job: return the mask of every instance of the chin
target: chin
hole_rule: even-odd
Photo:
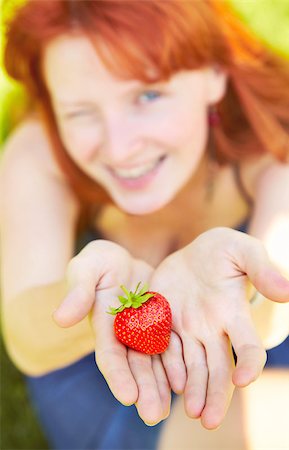
[[[147,202],[143,199],[139,198],[139,200],[129,201],[122,199],[114,199],[115,204],[123,211],[131,215],[146,215],[154,213],[160,210],[169,204],[170,200],[166,201],[163,199],[147,199]]]
[[[139,215],[137,216],[148,215],[154,213],[158,211],[162,208],[162,206],[158,207],[158,206],[153,207],[148,205],[149,206],[135,205],[137,206],[131,205],[124,205],[117,203],[117,205],[121,210],[130,215]]]

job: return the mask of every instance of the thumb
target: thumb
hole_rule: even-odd
[[[53,314],[53,318],[57,324],[62,327],[69,327],[74,325],[79,322],[87,316],[92,308],[94,304],[95,300],[95,287],[96,286],[92,285],[79,284],[73,288],[66,296],[60,305]]]
[[[257,290],[266,298],[276,302],[282,303],[289,302],[289,280],[285,278],[272,262],[270,259],[266,250],[262,243],[256,239],[251,237],[248,241],[248,247],[246,252],[242,252],[244,259],[244,268],[248,277]]]
[[[96,298],[96,289],[103,290],[117,286],[119,286],[119,278],[124,281],[128,279],[132,271],[132,259],[128,251],[117,244],[103,240],[95,240],[86,245],[79,254],[73,257],[68,264],[66,275],[68,289],[68,293],[59,307],[54,313],[53,318],[59,326],[65,327],[69,327],[74,325],[86,317],[90,312],[94,305]]]

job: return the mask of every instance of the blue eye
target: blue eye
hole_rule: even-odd
[[[144,91],[138,98],[139,102],[142,103],[147,103],[152,102],[159,98],[161,95],[161,93],[157,91],[151,90],[146,90],[148,91]]]

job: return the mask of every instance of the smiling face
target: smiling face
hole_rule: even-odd
[[[162,208],[170,202],[195,173],[205,152],[208,131],[207,126],[207,111],[209,104],[217,102],[223,96],[225,88],[225,76],[220,72],[208,69],[179,72],[168,81],[151,84],[144,84],[137,80],[125,80],[117,78],[103,64],[91,42],[85,37],[62,36],[51,41],[46,48],[43,60],[44,77],[49,91],[61,138],[66,150],[79,167],[103,187],[122,210],[132,214],[147,214]]]

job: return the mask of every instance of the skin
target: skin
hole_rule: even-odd
[[[72,230],[77,210],[52,159],[46,166],[35,152],[30,164],[38,170],[47,182],[44,191],[49,193],[45,208],[53,218],[55,201],[57,205],[57,226],[48,219],[42,223],[35,217],[39,229],[47,231],[48,239],[39,241],[39,249],[46,252],[47,266],[36,265],[37,276],[28,274],[27,261],[21,262],[21,254],[28,254],[36,236],[27,240],[22,226],[16,255],[9,258],[26,278],[15,286],[12,269],[6,268],[11,287],[7,284],[4,296],[12,300],[15,290],[23,291],[28,278],[30,286],[48,283],[65,276],[69,283],[69,293],[54,315],[55,320],[61,327],[71,327],[89,315],[95,332],[96,361],[116,398],[124,404],[136,404],[140,416],[147,424],[154,424],[168,416],[170,405],[170,387],[177,393],[184,393],[186,414],[190,417],[200,418],[204,427],[210,429],[218,427],[224,418],[235,386],[244,387],[259,377],[265,362],[264,344],[253,324],[245,293],[247,275],[261,293],[274,302],[286,302],[289,297],[289,284],[272,265],[259,239],[231,230],[246,217],[247,210],[234,183],[230,168],[222,168],[216,180],[216,199],[209,206],[204,200],[208,169],[206,152],[208,107],[221,99],[225,92],[226,75],[212,68],[178,73],[167,83],[156,86],[141,86],[136,80],[119,80],[104,67],[88,40],[81,37],[63,36],[49,43],[44,54],[43,69],[55,112],[61,137],[69,153],[79,166],[107,190],[115,202],[115,209],[103,211],[96,223],[107,239],[94,241],[86,246],[76,257],[72,258],[72,232],[67,234],[66,229]],[[162,356],[151,357],[127,349],[115,339],[112,329],[113,318],[105,313],[120,292],[120,283],[133,289],[139,280],[148,281],[152,290],[158,290],[170,300],[174,319],[171,343],[168,351]],[[258,161],[246,168],[246,181],[250,187],[263,183],[267,167],[274,169],[274,179],[282,180],[280,191],[288,188],[288,168],[284,171],[270,161]],[[258,199],[259,216],[253,216],[252,235],[265,237],[260,227],[264,215],[270,223],[273,212],[260,194]],[[111,174],[143,172],[156,164],[160,157],[165,157],[154,172],[143,179],[125,181]],[[229,338],[238,353],[238,365],[234,369]],[[41,190],[32,185],[30,195],[40,195]],[[275,215],[282,210],[274,195]],[[284,258],[275,257],[288,274]],[[49,150],[39,145],[39,149],[47,157]],[[111,229],[111,217],[116,218]],[[47,249],[41,246],[46,240]],[[183,241],[175,241],[183,235]],[[66,252],[59,250],[65,246]]]
[[[170,255],[154,270],[135,261],[120,247],[106,241],[93,241],[70,263],[68,275],[71,285],[70,293],[53,316],[59,325],[66,327],[79,322],[93,309],[92,321],[98,337],[96,343],[96,361],[116,398],[126,404],[136,403],[140,415],[146,423],[154,424],[168,415],[170,397],[167,377],[174,392],[184,394],[186,412],[189,417],[196,418],[201,417],[203,426],[209,429],[217,428],[225,417],[233,392],[233,384],[239,387],[247,386],[261,374],[266,358],[262,343],[256,332],[245,296],[245,270],[258,290],[274,301],[282,302],[288,300],[289,284],[273,267],[260,243],[252,237],[226,228],[216,228],[203,234],[190,245]],[[152,289],[163,293],[170,301],[173,317],[173,335],[169,348],[162,357],[165,372],[159,367],[159,375],[155,377],[153,367],[158,359],[127,349],[117,341],[113,331],[113,318],[104,316],[113,299],[122,292],[119,287],[121,280],[127,280],[128,286],[133,286],[140,275],[150,282]],[[238,357],[238,365],[234,368],[228,337],[233,344]],[[204,265],[209,265],[208,270],[212,277],[208,283],[203,270]],[[88,273],[87,266],[95,268]],[[119,268],[121,259],[126,263]],[[216,255],[210,262],[209,255]],[[96,300],[94,294],[97,279]],[[231,245],[227,244],[229,237]]]
[[[71,37],[61,37],[49,44],[46,49],[43,64],[47,83],[55,111],[62,139],[68,152],[81,168],[108,191],[118,207],[131,214],[147,214],[159,210],[169,203],[188,181],[196,170],[203,156],[207,138],[207,110],[209,105],[221,98],[225,87],[225,75],[209,69],[178,73],[168,82],[145,86],[136,80],[120,81],[108,71],[97,56],[91,43],[85,38],[74,38],[72,47]],[[161,157],[165,158],[153,179],[141,186],[134,186],[130,189],[113,176],[110,171],[135,169],[140,170],[157,161]],[[67,80],[67,71],[70,75]]]

